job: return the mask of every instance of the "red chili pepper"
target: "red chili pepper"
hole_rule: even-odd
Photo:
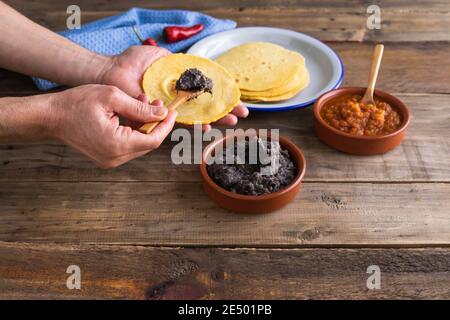
[[[164,28],[164,33],[165,39],[167,43],[171,43],[183,40],[191,37],[199,33],[204,29],[204,25],[202,24],[197,24],[190,27],[173,26],[169,26]]]
[[[151,38],[149,38],[142,42],[143,45],[158,46],[157,42],[153,39]]]

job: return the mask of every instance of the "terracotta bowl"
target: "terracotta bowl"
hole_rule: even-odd
[[[400,144],[404,137],[404,132],[410,121],[410,115],[408,109],[400,100],[386,92],[379,90],[375,90],[374,95],[381,100],[385,101],[400,114],[402,121],[400,127],[392,133],[381,136],[357,136],[345,133],[338,130],[327,124],[322,118],[320,114],[321,108],[333,99],[343,95],[354,94],[364,95],[366,88],[360,87],[347,87],[330,91],[324,94],[317,99],[314,105],[313,111],[314,115],[314,130],[318,137],[326,144],[340,151],[357,155],[369,155],[382,154],[391,150]]]
[[[285,137],[280,136],[279,141],[280,145],[289,151],[298,169],[298,173],[293,182],[284,188],[276,192],[257,196],[249,195],[243,195],[228,191],[215,183],[208,174],[206,161],[210,158],[218,144],[222,143],[225,148],[226,142],[230,139],[236,139],[236,135],[230,135],[219,139],[208,145],[203,152],[202,161],[200,168],[202,177],[204,190],[210,198],[222,207],[231,211],[241,213],[268,213],[279,209],[291,202],[300,191],[301,181],[305,173],[306,166],[306,162],[302,152],[295,144]]]

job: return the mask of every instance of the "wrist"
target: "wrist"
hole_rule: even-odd
[[[28,132],[37,139],[55,139],[57,138],[58,118],[59,118],[57,110],[55,110],[54,103],[55,97],[59,93],[55,93],[51,94],[47,94],[31,96],[26,98],[24,109],[25,108],[29,111],[28,121]]]
[[[53,93],[44,95],[36,96],[38,100],[40,100],[42,115],[40,120],[45,122],[45,127],[41,129],[46,138],[51,139],[59,139],[62,120],[62,112],[64,108],[59,108],[60,104],[58,102],[62,93]]]
[[[102,84],[103,79],[105,74],[111,67],[113,63],[112,57],[106,56],[99,54],[91,52],[87,52],[76,59],[77,63],[81,63],[82,68],[78,68],[74,65],[75,70],[71,68],[68,69],[72,71],[66,76],[70,77],[65,81],[59,82],[70,86],[76,86],[90,84]]]
[[[89,84],[108,84],[107,81],[108,72],[112,69],[115,64],[115,57],[113,56],[104,56],[98,55],[97,60],[97,66],[98,66],[96,70],[98,70],[96,75],[94,81],[86,83]]]

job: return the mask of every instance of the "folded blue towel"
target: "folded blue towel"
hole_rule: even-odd
[[[173,52],[178,52],[186,49],[201,39],[209,35],[226,30],[233,29],[236,25],[235,21],[218,19],[196,12],[180,10],[150,10],[138,8],[132,8],[124,13],[92,22],[81,26],[81,29],[68,30],[60,33],[60,34],[83,47],[95,52],[106,55],[115,55],[121,53],[131,46],[142,44],[133,29],[134,25],[137,31],[143,39],[152,38],[160,40],[164,27],[171,25],[190,26],[200,23],[204,25],[204,30],[191,38],[170,44],[158,40],[158,45],[167,49]],[[59,86],[49,81],[37,78],[32,79],[40,90],[47,90]]]

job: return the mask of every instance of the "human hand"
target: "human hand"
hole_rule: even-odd
[[[103,84],[116,86],[129,95],[133,97],[137,97],[144,93],[141,86],[142,76],[150,64],[159,59],[171,53],[167,50],[159,47],[149,46],[133,46],[119,55],[111,57],[110,63],[107,63],[104,70],[99,74],[101,74],[99,82]],[[233,126],[237,124],[239,118],[244,118],[248,116],[249,110],[240,102],[230,113],[214,124]],[[209,125],[204,125],[203,130],[208,130],[212,127]]]
[[[73,147],[90,158],[101,167],[106,168],[116,167],[128,161],[141,156],[159,147],[163,140],[172,130],[176,116],[176,111],[169,111],[161,105],[160,101],[156,102],[157,105],[151,105],[130,97],[118,88],[112,86],[98,85],[86,85],[51,95],[51,114],[55,115],[55,124],[54,137]],[[150,134],[143,134],[129,126],[119,124],[119,115],[131,121],[143,123],[157,121],[162,121]]]

